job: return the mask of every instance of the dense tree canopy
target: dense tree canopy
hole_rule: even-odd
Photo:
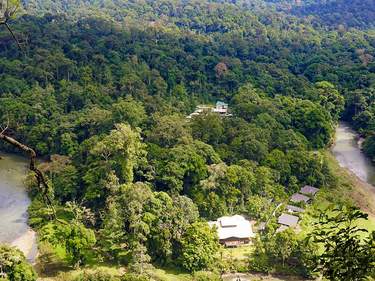
[[[125,265],[136,274],[124,280],[135,280],[152,264],[177,266],[188,271],[206,270],[216,262],[219,246],[216,232],[207,225],[207,220],[237,213],[262,221],[270,220],[275,209],[303,185],[308,184],[321,188],[329,186],[333,176],[321,150],[328,147],[333,140],[334,128],[340,118],[350,121],[367,139],[363,147],[370,155],[375,156],[374,126],[375,36],[374,31],[342,28],[328,28],[319,21],[294,16],[271,8],[262,1],[47,1],[24,0],[24,14],[12,21],[13,29],[25,46],[25,54],[18,49],[8,32],[0,31],[0,125],[7,124],[7,133],[31,147],[48,160],[40,166],[50,184],[50,193],[58,218],[52,223],[33,182],[30,188],[34,200],[30,209],[30,223],[39,230],[41,240],[63,250],[70,265],[81,265],[92,257]],[[272,261],[293,267],[296,258],[301,258],[297,265],[299,272],[309,276],[303,258],[312,254],[290,233],[279,233],[274,236],[263,237],[256,245],[257,252],[262,259],[254,268],[272,270]],[[228,102],[230,115],[222,116],[209,110],[186,118],[199,105],[212,105],[217,101]],[[13,150],[11,146],[1,143],[0,149]]]

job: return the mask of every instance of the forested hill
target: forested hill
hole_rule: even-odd
[[[276,3],[279,9],[297,16],[304,17],[312,17],[315,22],[326,25],[332,28],[351,28],[351,27],[363,29],[375,28],[375,1],[371,0],[280,0],[272,0],[267,2]]]
[[[100,16],[117,20],[134,19],[155,20],[164,17],[181,23],[181,20],[189,16],[193,7],[200,7],[202,12],[208,12],[208,16],[212,10],[219,7],[231,10],[261,12],[272,10],[279,10],[285,13],[304,18],[308,18],[317,24],[327,26],[331,28],[352,28],[367,29],[375,27],[375,3],[371,0],[309,0],[305,1],[291,0],[239,0],[235,1],[223,0],[213,0],[205,2],[199,1],[139,1],[135,0],[127,1],[107,1],[83,0],[71,1],[67,0],[61,1],[39,0],[23,0],[23,5],[28,13],[41,16],[46,13],[59,14],[66,14],[72,17],[80,17],[90,15]],[[275,4],[275,7],[267,4]]]
[[[7,29],[0,30],[0,125],[7,124],[6,133],[36,150],[38,154],[49,158],[41,167],[50,185],[48,192],[59,220],[51,220],[51,212],[33,181],[28,181],[33,202],[30,208],[30,224],[36,229],[48,256],[57,256],[70,266],[105,262],[126,266],[129,271],[142,272],[151,265],[174,267],[190,272],[209,269],[215,271],[229,270],[239,265],[227,265],[220,258],[217,233],[205,222],[225,215],[242,214],[259,222],[270,222],[255,251],[262,258],[252,257],[243,266],[249,269],[270,272],[279,270],[311,277],[313,273],[306,260],[315,261],[317,245],[307,245],[291,231],[275,235],[277,227],[275,212],[281,213],[288,198],[306,184],[325,189],[334,187],[337,182],[322,152],[332,141],[335,125],[341,117],[353,121],[357,129],[370,132],[375,120],[375,109],[372,105],[375,80],[375,35],[372,31],[356,30],[324,30],[303,19],[267,8],[261,2],[243,1],[149,1],[27,1],[24,15],[8,22],[23,47],[19,50]],[[213,104],[217,101],[227,101],[232,115],[223,117],[206,111],[190,120],[185,117],[199,104]],[[278,241],[286,241],[285,252],[274,252]],[[12,149],[1,142],[0,149]]]

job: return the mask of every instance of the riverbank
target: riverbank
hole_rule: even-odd
[[[37,241],[36,234],[32,229],[29,229],[29,230],[16,239],[10,243],[10,245],[17,248],[23,252],[26,257],[31,263],[35,263],[36,257],[37,259],[38,251],[36,241]]]
[[[337,179],[339,189],[346,200],[352,200],[354,205],[356,205],[371,216],[375,218],[375,167],[371,161],[366,156],[361,149],[360,136],[346,123],[340,122],[336,130],[335,141],[330,151],[326,156],[331,170]]]
[[[329,202],[332,197],[336,201],[343,201],[350,202],[365,212],[369,214],[375,225],[375,187],[368,183],[362,180],[353,172],[348,169],[341,166],[339,164],[332,152],[328,150],[325,154],[327,160],[330,168],[337,180],[336,186],[333,190],[329,190],[329,194],[325,196]]]
[[[0,221],[2,225],[0,229],[0,243],[5,243],[16,247],[22,251],[30,262],[34,262],[37,255],[37,249],[36,234],[28,225],[28,207],[31,202],[28,196],[24,182],[27,171],[27,161],[25,158],[15,155],[1,152],[0,167]]]

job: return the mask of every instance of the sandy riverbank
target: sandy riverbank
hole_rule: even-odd
[[[16,247],[23,252],[28,260],[33,263],[35,260],[37,256],[36,235],[36,234],[32,229],[28,229],[25,233],[12,242],[11,243],[12,246]]]

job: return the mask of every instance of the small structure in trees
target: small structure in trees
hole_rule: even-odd
[[[297,224],[299,220],[300,219],[296,216],[288,214],[283,213],[278,219],[278,223],[285,226],[290,227],[295,227]]]
[[[306,203],[306,204],[311,202],[311,198],[302,194],[298,193],[294,193],[296,194],[293,194],[290,200],[291,202],[296,203]]]
[[[276,233],[278,233],[288,229],[290,227],[283,225],[281,225],[276,231]]]
[[[255,237],[255,234],[253,232],[251,222],[240,215],[236,215],[232,216],[225,216],[218,219],[215,221],[208,222],[211,227],[216,227],[219,237],[219,242],[227,247],[235,247],[244,244],[248,244],[251,239]]]
[[[315,196],[316,194],[319,190],[319,189],[309,185],[305,185],[305,186],[301,188],[300,193],[306,195],[311,196]]]
[[[206,105],[199,105],[197,106],[195,111],[186,117],[189,119],[190,119],[203,113],[214,113],[218,114],[222,117],[228,117],[233,115],[229,113],[229,105],[223,102],[219,101],[218,100],[215,107]]]
[[[304,209],[296,206],[291,205],[287,205],[286,208],[286,210],[290,213],[300,213],[304,211]]]

